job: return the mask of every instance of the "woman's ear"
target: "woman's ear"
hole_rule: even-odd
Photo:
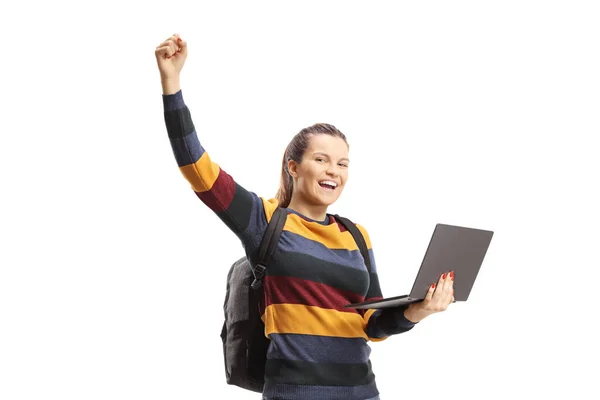
[[[288,162],[288,169],[290,176],[294,178],[297,177],[297,166],[295,162],[296,161],[290,160]]]

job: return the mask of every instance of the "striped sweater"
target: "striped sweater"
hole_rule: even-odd
[[[382,298],[371,242],[368,233],[363,226],[356,224],[365,238],[371,259],[372,269],[370,275],[359,250],[350,233],[330,215],[323,221],[316,221],[288,208],[288,216],[277,248],[265,276],[261,312],[270,346],[268,350],[263,397],[267,399],[354,400],[376,399],[379,394],[371,364],[369,341],[380,341],[392,335],[408,331],[415,325],[403,316],[404,308],[365,311],[343,308],[346,303]],[[274,198],[265,199],[243,188],[217,164],[213,162],[200,143],[189,110],[180,91],[171,95],[163,95],[164,117],[170,142],[178,167],[196,195],[241,241],[247,255],[251,255],[258,247],[264,231],[278,204]]]

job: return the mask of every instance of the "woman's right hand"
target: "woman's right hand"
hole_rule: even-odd
[[[187,43],[181,39],[178,34],[174,34],[156,47],[155,54],[159,70],[164,94],[173,94],[179,90],[179,77],[187,56]]]

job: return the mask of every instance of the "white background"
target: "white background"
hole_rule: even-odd
[[[243,253],[235,236],[195,197],[177,169],[164,126],[160,83],[154,55],[155,46],[176,31],[189,42],[189,57],[182,74],[183,91],[202,142],[215,161],[247,188],[269,198],[276,193],[282,152],[295,132],[318,121],[333,123],[349,137],[352,163],[346,191],[332,209],[368,227],[374,245],[384,293],[392,296],[409,290],[436,222],[490,229],[496,233],[469,301],[427,319],[409,333],[373,345],[372,362],[383,399],[421,399],[590,398],[596,390],[598,347],[598,251],[598,145],[600,98],[600,15],[596,1],[394,1],[390,2],[325,1],[113,2],[10,2],[2,6],[1,186],[0,335],[0,399],[193,399],[218,398],[257,399],[261,396],[225,385],[220,337],[225,280],[229,265]]]

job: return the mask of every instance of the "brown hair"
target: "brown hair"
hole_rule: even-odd
[[[318,123],[303,129],[294,136],[286,148],[282,161],[280,187],[275,197],[278,201],[278,206],[285,209],[290,203],[293,191],[293,181],[287,166],[290,159],[299,164],[302,160],[304,154],[308,146],[310,137],[317,134],[325,134],[341,138],[348,144],[347,140],[344,134],[331,124],[322,123]]]

